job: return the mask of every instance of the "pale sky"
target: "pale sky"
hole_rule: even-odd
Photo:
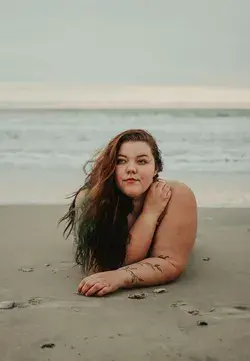
[[[207,85],[222,85],[240,87],[250,87],[250,0],[92,0],[0,0],[0,82],[48,82],[94,84],[124,84]]]

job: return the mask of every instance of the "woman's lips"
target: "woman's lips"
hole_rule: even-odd
[[[130,178],[132,179],[128,179],[124,182],[130,183],[134,183],[138,181],[139,180],[134,179]]]

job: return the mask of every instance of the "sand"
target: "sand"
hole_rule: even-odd
[[[47,361],[100,360],[104,361],[143,360],[161,361],[166,360],[214,361],[223,360],[249,361],[250,327],[250,260],[250,209],[227,209],[199,208],[199,226],[196,244],[186,271],[178,281],[166,286],[168,292],[159,294],[153,293],[154,287],[141,289],[146,293],[146,299],[134,300],[127,298],[131,290],[123,290],[104,298],[88,298],[74,294],[82,275],[79,268],[74,266],[72,259],[72,243],[62,239],[62,228],[56,228],[56,221],[64,213],[65,205],[17,206],[0,206],[1,251],[0,256],[0,302],[13,300],[19,307],[0,311],[0,339],[1,361]],[[205,321],[208,325],[198,326],[197,321]],[[40,348],[47,343],[52,344],[50,348]],[[31,272],[22,272],[27,270],[31,267]]]

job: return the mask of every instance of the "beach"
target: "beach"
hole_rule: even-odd
[[[250,199],[249,180],[250,174],[249,111],[240,109],[199,109],[88,109],[1,109],[0,114],[0,227],[1,231],[0,248],[0,305],[11,309],[0,309],[0,339],[1,361],[40,361],[97,360],[108,361],[139,360],[242,361],[249,361],[250,321],[249,260],[250,242]],[[195,245],[185,272],[178,281],[165,285],[166,293],[154,293],[156,287],[128,290],[122,290],[103,298],[87,298],[76,294],[78,284],[84,276],[74,262],[72,239],[64,240],[62,234],[63,226],[57,227],[57,221],[65,213],[70,200],[66,197],[83,184],[85,175],[82,168],[85,162],[113,136],[126,128],[144,128],[151,132],[159,143],[164,163],[163,178],[176,179],[185,183],[194,191],[197,200],[199,216],[198,231]],[[143,291],[146,297],[142,299],[130,299],[128,295]]]
[[[0,25],[0,232],[0,361],[169,361],[250,361],[250,355],[250,146],[250,52],[249,43],[250,21],[250,2],[246,0],[204,2],[195,0],[181,2],[165,1],[85,1],[63,2],[59,0],[38,2],[27,0],[20,2],[8,0],[1,4]],[[119,291],[105,297],[85,297],[77,294],[77,287],[84,275],[74,261],[73,239],[63,239],[63,226],[56,223],[64,215],[71,200],[69,196],[84,185],[86,177],[84,167],[115,135],[127,129],[145,129],[156,139],[164,166],[159,176],[167,181],[174,180],[184,183],[195,193],[198,209],[198,228],[196,241],[185,271],[179,279],[163,286]],[[136,300],[135,295],[142,292],[145,296]],[[87,174],[92,166],[88,163]]]
[[[1,361],[76,360],[156,360],[174,360],[211,361],[228,360],[247,361],[249,357],[250,326],[250,294],[249,287],[250,265],[249,261],[250,243],[250,209],[232,208],[199,208],[199,224],[196,243],[185,272],[179,280],[165,286],[167,292],[157,294],[153,292],[156,287],[143,288],[139,290],[122,290],[103,298],[88,298],[75,294],[79,282],[83,276],[79,268],[73,262],[72,240],[64,240],[62,236],[62,226],[57,227],[57,221],[67,209],[65,205],[6,205],[0,207],[1,248],[0,257],[0,301],[15,301],[13,309],[0,309],[0,339]],[[137,291],[146,293],[145,299],[129,299],[128,295]]]

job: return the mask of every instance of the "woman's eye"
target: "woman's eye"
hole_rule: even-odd
[[[125,162],[125,160],[123,159],[118,159],[117,162],[117,164],[124,164]]]
[[[138,163],[141,164],[146,164],[147,163],[146,160],[139,160]]]

